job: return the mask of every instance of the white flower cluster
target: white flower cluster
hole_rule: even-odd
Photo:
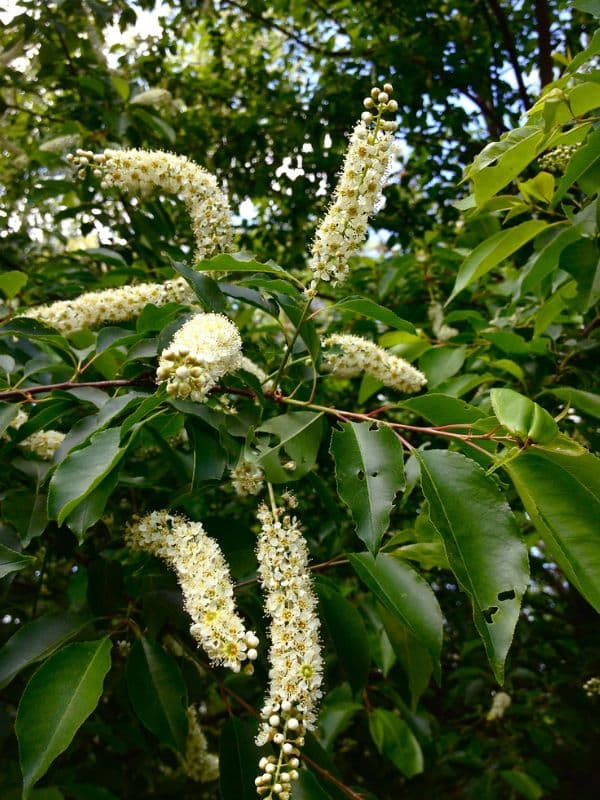
[[[323,354],[323,368],[337,377],[344,378],[356,377],[365,371],[385,385],[403,392],[417,392],[427,383],[425,375],[402,358],[389,353],[384,349],[372,342],[359,336],[343,334],[332,334],[323,341],[323,347],[331,349]]]
[[[178,329],[168,347],[163,350],[160,356],[156,379],[160,383],[167,381],[167,394],[179,399],[189,399],[195,402],[205,402],[208,394],[222,376],[240,368],[242,363],[242,341],[237,327],[225,316],[212,313],[200,313],[193,317]]]
[[[231,668],[235,672],[239,672],[244,663],[256,660],[259,640],[253,631],[247,630],[235,607],[233,586],[226,561],[216,541],[207,535],[201,523],[188,521],[185,517],[165,511],[155,511],[140,519],[136,519],[127,527],[126,542],[132,548],[149,552],[165,561],[175,570],[183,594],[185,607],[193,622],[190,628],[191,634],[205,650],[211,662]],[[246,671],[252,671],[251,664],[246,664]]]
[[[503,717],[506,710],[508,709],[512,702],[510,695],[504,692],[500,691],[494,695],[491,707],[486,716],[486,721],[494,721]]]
[[[44,461],[51,461],[64,439],[66,434],[55,430],[50,429],[48,430],[41,430],[34,433],[19,443],[19,446],[25,450],[37,456]]]
[[[268,377],[266,372],[260,366],[250,359],[243,355],[239,368],[255,376],[262,385],[266,382]]]
[[[130,149],[124,150],[106,149],[102,155],[79,149],[69,160],[75,165],[82,168],[82,174],[88,165],[93,165],[95,175],[102,178],[102,188],[115,186],[128,193],[143,196],[156,189],[180,196],[185,203],[190,217],[196,244],[195,259],[200,260],[231,249],[233,234],[231,224],[231,214],[227,197],[219,187],[214,176],[186,157],[161,151],[150,151]]]
[[[394,148],[394,132],[397,127],[396,123],[382,119],[383,113],[397,111],[397,102],[389,99],[392,88],[390,84],[386,84],[382,92],[377,86],[372,90],[371,97],[365,99],[366,110],[351,136],[342,171],[333,199],[333,203],[316,231],[312,246],[309,264],[314,276],[308,291],[314,297],[319,281],[331,281],[333,285],[344,282],[349,271],[348,262],[349,258],[359,253],[367,233],[368,219],[376,212]]]
[[[257,495],[261,491],[264,480],[264,476],[262,470],[255,464],[243,458],[241,458],[237,465],[231,470],[230,475],[234,489],[239,496]]]
[[[23,311],[20,316],[35,319],[55,329],[65,336],[86,328],[93,328],[105,323],[113,323],[125,321],[139,316],[144,307],[150,303],[160,307],[170,302],[191,304],[196,302],[196,296],[183,278],[177,278],[161,284],[146,283],[85,293],[71,300],[65,300],[35,307]]]
[[[459,330],[444,323],[444,315],[442,303],[437,302],[432,302],[428,309],[428,317],[431,323],[432,330],[436,338],[440,341],[445,341],[459,334]]]
[[[186,744],[185,756],[179,756],[180,769],[185,776],[197,783],[205,783],[217,780],[219,773],[219,760],[217,755],[209,752],[206,737],[200,725],[198,711],[194,705],[188,707],[186,713],[188,721],[188,733]]]
[[[25,439],[20,442],[18,446],[46,461],[51,461],[64,439],[66,434],[51,429],[49,430],[42,430],[35,432]],[[28,419],[28,415],[23,409],[19,408],[17,414],[10,424],[10,427],[18,430]],[[7,440],[8,434],[4,433],[1,438]]]
[[[134,97],[129,100],[129,105],[136,105],[156,107],[172,102],[172,96],[169,90],[160,88],[151,88],[134,96]]]
[[[588,697],[600,696],[600,677],[595,676],[590,678],[583,684],[583,688],[585,692]]]
[[[261,526],[257,547],[258,576],[266,595],[265,602],[266,611],[271,620],[270,631],[271,645],[269,653],[270,669],[269,693],[261,712],[263,722],[257,737],[258,746],[271,741],[279,748],[279,757],[270,756],[261,759],[259,766],[262,772],[255,780],[258,795],[271,797],[276,794],[282,800],[291,798],[291,782],[297,778],[300,748],[304,745],[304,732],[314,728],[316,721],[316,708],[320,697],[323,667],[319,637],[320,623],[317,612],[317,602],[312,586],[308,566],[308,550],[296,519],[278,509],[276,515],[263,504],[259,507],[258,516]]]

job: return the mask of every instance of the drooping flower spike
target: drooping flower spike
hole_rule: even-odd
[[[366,237],[369,217],[375,213],[394,151],[394,131],[398,128],[394,121],[382,119],[385,112],[395,113],[398,108],[397,102],[389,97],[393,90],[391,84],[385,84],[383,91],[376,86],[364,103],[366,109],[352,132],[342,171],[333,198],[333,203],[317,229],[312,243],[309,263],[313,276],[308,292],[310,296],[314,296],[321,281],[330,282],[334,285],[343,283],[347,278],[349,270],[348,260],[359,253]]]
[[[192,522],[180,515],[163,510],[153,512],[140,519],[134,519],[126,531],[126,543],[134,549],[148,552],[164,560],[176,573],[183,595],[185,608],[192,620],[190,631],[192,635],[204,649],[213,664],[225,666],[236,672],[256,659],[259,640],[253,631],[247,630],[243,621],[236,611],[234,599],[234,589],[227,563],[217,542],[208,536],[200,522]]]

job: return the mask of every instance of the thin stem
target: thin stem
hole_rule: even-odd
[[[282,362],[277,372],[273,382],[273,386],[277,387],[284,371],[299,335],[303,324],[310,308],[311,298],[308,298],[304,306],[295,331],[289,344],[286,349]]]

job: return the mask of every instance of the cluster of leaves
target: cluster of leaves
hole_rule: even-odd
[[[292,358],[275,397],[244,371],[226,378],[229,406],[174,401],[152,383],[157,356],[190,313],[185,305],[147,306],[137,320],[65,337],[38,323],[16,317],[3,324],[0,340],[0,433],[2,446],[0,572],[6,609],[0,663],[2,755],[8,765],[0,781],[2,797],[81,798],[198,796],[198,788],[177,769],[176,754],[185,752],[187,704],[201,704],[211,748],[220,750],[220,785],[203,787],[207,797],[252,796],[258,753],[253,743],[253,709],[259,709],[268,671],[264,645],[254,678],[211,670],[192,642],[175,579],[160,563],[123,548],[123,528],[133,514],[165,506],[182,510],[217,537],[238,582],[237,603],[267,642],[254,555],[256,499],[239,500],[226,477],[242,453],[260,466],[277,491],[293,486],[314,561],[327,664],[326,691],[318,731],[308,742],[295,798],[470,796],[535,798],[585,792],[576,776],[593,771],[587,725],[594,713],[580,687],[595,668],[591,605],[600,609],[599,470],[595,457],[600,401],[592,382],[597,339],[598,265],[598,33],[533,106],[525,124],[485,148],[464,173],[473,193],[459,203],[465,220],[437,226],[417,243],[382,259],[357,258],[348,287],[322,295],[311,319],[303,319],[302,274],[276,265],[288,251],[285,268],[301,265],[307,245],[298,239],[307,217],[319,207],[294,195],[261,209],[274,222],[247,236],[260,258],[228,254],[186,267],[186,222],[180,209],[163,198],[134,204],[121,197],[103,204],[93,175],[78,185],[64,171],[62,159],[33,140],[46,117],[59,116],[51,136],[76,135],[95,149],[113,141],[150,146],[204,147],[202,163],[231,178],[234,197],[253,196],[266,172],[253,161],[268,152],[275,161],[311,137],[310,116],[283,111],[307,103],[291,86],[280,92],[293,47],[277,29],[264,32],[264,9],[248,3],[250,52],[236,64],[254,95],[226,112],[221,78],[210,83],[210,118],[228,137],[221,152],[189,108],[196,81],[175,93],[187,106],[166,121],[159,111],[131,104],[129,74],[148,81],[167,52],[166,36],[133,66],[122,54],[118,72],[105,65],[90,75],[94,40],[65,25],[78,2],[13,19],[16,47],[42,40],[36,60],[11,76],[31,92],[33,63],[50,72],[37,98],[26,92],[5,136],[22,144],[29,184],[7,182],[3,203],[12,227],[3,241],[1,287],[8,308],[179,271],[190,283],[202,309],[228,312],[242,331],[245,352],[274,375],[281,364],[282,348],[295,341]],[[357,385],[319,377],[320,337],[332,329],[367,335],[419,366],[428,378],[428,393],[401,401],[367,376]],[[65,253],[67,227],[37,246],[26,228],[44,225],[44,213],[59,223],[87,215],[89,227],[107,226],[127,244]],[[205,49],[210,55],[200,77],[232,56],[226,13],[188,31],[181,57]],[[43,462],[19,447],[30,435],[51,427],[67,434],[52,462]],[[504,720],[485,722],[493,691],[502,681],[514,700]],[[539,157],[558,147],[578,145],[559,175],[540,168]],[[260,123],[273,68],[277,77],[277,126]],[[92,28],[122,5],[96,2],[84,8]],[[261,48],[269,54],[269,69],[249,66]],[[30,417],[18,430],[11,426],[20,402]],[[255,163],[252,174],[233,171],[232,158]],[[321,78],[329,93],[314,104],[339,94],[339,82]],[[389,226],[398,210],[391,191],[384,218]],[[335,104],[331,136],[347,123]],[[332,170],[317,153],[314,173]],[[347,35],[360,40],[365,20]],[[69,57],[56,59],[57,41]],[[22,169],[14,158],[7,175]],[[394,242],[404,236],[396,220]]]

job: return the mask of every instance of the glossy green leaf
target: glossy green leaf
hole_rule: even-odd
[[[429,350],[422,355],[419,362],[419,367],[425,374],[427,378],[427,384],[430,389],[434,389],[447,379],[455,375],[462,367],[466,358],[467,352],[466,347],[437,347]]]
[[[406,627],[411,633],[425,648],[431,659],[436,677],[439,681],[440,671],[440,656],[443,634],[443,621],[442,614],[435,596],[428,583],[408,565],[385,553],[379,553],[375,559],[370,553],[348,554],[349,561],[356,572],[383,606]]]
[[[575,183],[590,169],[600,161],[600,129],[596,129],[591,131],[585,143],[580,146],[571,158],[564,174],[558,184],[552,203],[552,207],[555,207],[563,198],[571,186]]]
[[[600,460],[586,452],[575,456],[540,447],[530,447],[504,466],[515,486],[528,513],[550,552],[567,577],[595,609],[600,611],[600,529],[598,523],[600,516]]]
[[[185,278],[192,288],[205,311],[216,312],[223,312],[226,308],[226,300],[217,283],[211,278],[201,272],[191,268],[180,262],[171,261],[171,263],[174,269]]]
[[[409,332],[416,335],[416,331],[413,325],[397,316],[394,312],[382,306],[367,298],[358,297],[347,297],[335,304],[335,308],[343,310],[352,311],[356,313],[379,321],[392,328]]]
[[[17,490],[6,494],[2,502],[2,518],[17,530],[22,546],[27,547],[31,540],[42,534],[48,523],[46,506],[48,501],[46,495],[27,490]]]
[[[369,714],[369,729],[373,740],[379,752],[387,757],[407,778],[411,778],[423,772],[424,768],[424,761],[421,747],[406,722],[393,712],[383,709],[376,709]]]
[[[510,770],[501,770],[500,774],[502,778],[518,795],[526,800],[539,800],[544,796],[545,792],[539,784],[534,778],[520,770],[514,769]]]
[[[88,529],[98,521],[104,512],[107,502],[117,485],[119,477],[119,470],[113,470],[84,498],[64,520],[64,524],[74,533],[80,543],[82,542]]]
[[[256,800],[256,789],[254,781],[257,774],[257,767],[260,756],[254,741],[254,735],[255,729],[236,717],[230,717],[221,731],[219,750],[219,784],[222,800]]]
[[[39,617],[24,625],[15,632],[0,649],[0,688],[7,686],[20,671],[33,664],[48,657],[70,639],[79,633],[89,622],[89,618],[70,612],[60,612]]]
[[[272,261],[264,263],[257,261],[253,255],[249,253],[240,252],[236,253],[220,254],[209,259],[203,260],[196,265],[196,270],[203,272],[210,272],[214,271],[223,272],[258,272],[275,274],[282,278],[289,278],[287,271]]]
[[[459,453],[445,450],[426,450],[417,453],[421,468],[421,479],[424,494],[429,503],[430,519],[442,537],[450,564],[461,586],[471,597],[475,625],[483,640],[489,660],[499,683],[503,683],[505,659],[512,641],[521,603],[529,578],[527,550],[523,542],[509,506],[493,479],[487,477],[482,468],[472,460]]]
[[[552,442],[559,435],[559,430],[555,421],[549,413],[535,402],[511,389],[503,388],[491,389],[490,396],[493,410],[499,422],[511,433],[517,436],[523,441],[545,444]]]
[[[548,225],[542,220],[529,220],[514,227],[499,232],[487,239],[474,249],[460,267],[455,284],[448,302],[467,287],[513,254],[542,231]]]
[[[576,410],[600,420],[600,394],[565,386],[557,386],[551,389],[546,389],[544,393],[550,393],[562,400],[570,406],[573,406]]]
[[[103,683],[111,664],[111,641],[105,638],[97,641],[75,643],[67,645],[48,659],[34,674],[25,688],[17,713],[15,728],[19,746],[20,760],[23,777],[23,799],[27,800],[33,786],[47,771],[54,760],[69,747],[78,729],[95,709],[102,693]]]
[[[352,689],[356,692],[363,688],[367,684],[370,662],[369,645],[366,629],[361,616],[355,606],[329,585],[319,580],[316,587],[319,599],[319,613],[333,642],[341,670],[346,675]]]
[[[569,273],[577,282],[577,297],[570,305],[583,312],[587,311],[600,300],[600,251],[595,241],[591,238],[586,237],[572,243],[562,251],[560,258],[560,268]]]
[[[432,660],[428,652],[419,639],[411,633],[410,629],[399,620],[397,616],[390,612],[381,604],[378,611],[397,659],[407,677],[411,698],[411,705],[413,712],[416,708],[419,700],[429,684],[433,669]]]
[[[115,427],[96,433],[84,447],[71,453],[59,464],[50,481],[48,500],[48,517],[55,520],[61,525],[79,503],[83,501],[117,465],[125,453],[127,447],[120,447],[120,431]]]
[[[578,225],[560,223],[547,231],[544,235],[551,234],[539,251],[533,254],[522,271],[520,281],[520,297],[532,290],[536,289],[545,277],[558,269],[561,254],[566,247],[582,237],[582,226]]]
[[[263,469],[268,480],[275,483],[284,483],[297,480],[309,472],[314,465],[323,432],[323,414],[310,411],[302,411],[282,415],[272,418],[256,429],[256,434],[260,436],[255,461]],[[272,437],[276,437],[276,443],[272,444]],[[268,438],[260,434],[269,434]]]
[[[20,571],[35,562],[35,558],[14,550],[0,543],[0,579],[11,573]]]
[[[0,290],[8,299],[15,297],[23,287],[27,284],[28,278],[26,274],[20,271],[14,270],[9,270],[0,274]]]
[[[292,796],[293,800],[331,800],[331,795],[326,791],[321,783],[314,774],[303,768],[299,774],[298,780],[294,783]]]
[[[356,525],[356,533],[372,553],[376,553],[389,524],[389,520],[395,496],[405,486],[402,445],[389,427],[367,422],[347,422],[332,432],[330,451],[334,458],[336,466],[336,478],[339,495],[350,510]]]
[[[185,710],[187,705],[187,689],[177,662],[155,641],[145,638],[139,638],[134,644],[127,660],[126,675],[129,695],[134,709],[141,722],[164,744],[184,753],[185,751],[188,724]]]
[[[402,401],[402,407],[407,408],[437,426],[458,423],[473,423],[486,416],[484,412],[477,407],[457,398],[439,393],[429,393]]]

